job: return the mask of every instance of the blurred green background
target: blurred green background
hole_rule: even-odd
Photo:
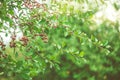
[[[31,9],[27,8],[22,8],[23,1],[11,0],[4,0],[0,2],[0,19],[1,23],[0,26],[0,30],[5,29],[3,23],[10,22],[10,27],[14,28],[14,22],[12,18],[7,17],[8,14],[15,15],[14,11],[10,9],[8,12],[9,7],[13,9],[16,8],[22,11],[26,11],[26,14],[22,13],[18,14],[18,23],[22,25],[15,26],[22,31],[23,35],[28,36],[29,42],[26,47],[22,47],[20,42],[16,41],[17,46],[14,51],[14,49],[7,46],[5,51],[2,51],[2,48],[0,47],[1,54],[0,63],[0,80],[119,80],[120,78],[120,26],[119,21],[120,9],[119,11],[120,6],[119,1],[115,0],[116,1],[90,0],[51,0],[45,3],[44,7],[40,8],[35,8]],[[47,35],[48,41],[46,44],[39,36],[34,38],[34,34],[45,33],[43,34]],[[11,3],[12,1],[16,1],[17,6]],[[7,57],[2,56],[7,53]],[[31,4],[32,4],[32,1],[27,1]]]

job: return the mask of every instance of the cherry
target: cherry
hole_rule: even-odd
[[[11,48],[16,47],[16,44],[13,40],[12,42],[11,40],[10,45]]]
[[[28,41],[28,37],[24,36],[19,40],[23,42],[22,46],[26,46],[29,40]]]
[[[13,41],[16,39],[16,35],[12,35],[11,37]]]

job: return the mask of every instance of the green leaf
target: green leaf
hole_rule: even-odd
[[[0,75],[3,75],[4,73],[5,72],[0,72]]]
[[[85,54],[84,51],[81,51],[79,54],[80,57],[84,57]]]

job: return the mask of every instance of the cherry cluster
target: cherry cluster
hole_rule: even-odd
[[[1,49],[0,52],[0,58],[6,58],[7,56],[7,54],[3,54],[3,51],[5,51],[5,46],[6,46],[1,39],[0,44]],[[1,50],[2,50],[2,51],[1,52]]]
[[[41,4],[36,1],[32,1],[26,0],[23,5],[26,5],[24,6],[30,9],[37,8],[45,8],[45,4]]]
[[[9,46],[12,48],[15,48],[16,46],[16,40],[15,42],[16,38],[16,35],[12,35],[11,38],[12,39]],[[29,41],[27,36],[22,36],[20,40],[22,42],[22,46],[26,46],[28,44],[28,40]]]
[[[45,44],[46,43],[48,42],[48,36],[44,33],[40,33],[42,34],[35,34],[35,36],[41,36],[41,38]]]
[[[17,45],[16,39],[16,35],[14,34],[11,36],[11,40],[9,44],[10,48],[14,48],[17,47],[16,43]],[[19,40],[21,43],[23,47],[24,45],[24,47],[28,45],[29,39],[27,36],[22,36]],[[39,33],[41,34],[36,34],[34,35],[35,37],[40,36],[44,43],[48,43],[48,38],[47,34],[43,33]],[[5,50],[5,46],[7,46],[2,42],[4,41],[0,41],[0,46],[3,51]]]
[[[1,50],[0,53],[0,58],[6,58],[7,56],[7,54],[3,54]]]
[[[22,46],[26,46],[27,45],[29,40],[27,36],[23,36],[20,40],[22,42]]]
[[[14,35],[11,36],[11,40],[12,39],[10,43],[10,47],[12,48],[16,47],[16,41],[15,43],[16,37],[15,33]]]
[[[5,50],[5,46],[7,46],[2,42],[4,41],[0,41],[0,46],[3,51]]]

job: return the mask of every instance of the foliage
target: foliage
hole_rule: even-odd
[[[88,11],[84,11],[77,9],[74,5],[70,5],[68,1],[60,3],[56,1],[51,1],[51,4],[47,4],[43,3],[43,4],[33,1],[29,1],[24,2],[21,0],[4,0],[0,2],[0,31],[5,30],[10,30],[10,28],[15,29],[11,32],[5,34],[11,34],[11,40],[9,45],[5,45],[1,37],[0,44],[0,73],[1,77],[5,77],[12,78],[16,80],[53,80],[115,80],[119,79],[120,69],[120,60],[119,56],[120,45],[119,41],[120,39],[119,22],[113,23],[107,20],[98,26],[97,25],[97,29],[91,30],[90,27],[95,25],[91,18],[98,11],[97,7],[93,9],[89,9]],[[18,27],[24,35],[18,40],[16,40],[17,33],[16,30]],[[3,25],[8,23],[9,27]],[[15,10],[18,10],[18,14],[16,14]],[[82,5],[82,3],[79,3],[79,0],[78,3]]]

